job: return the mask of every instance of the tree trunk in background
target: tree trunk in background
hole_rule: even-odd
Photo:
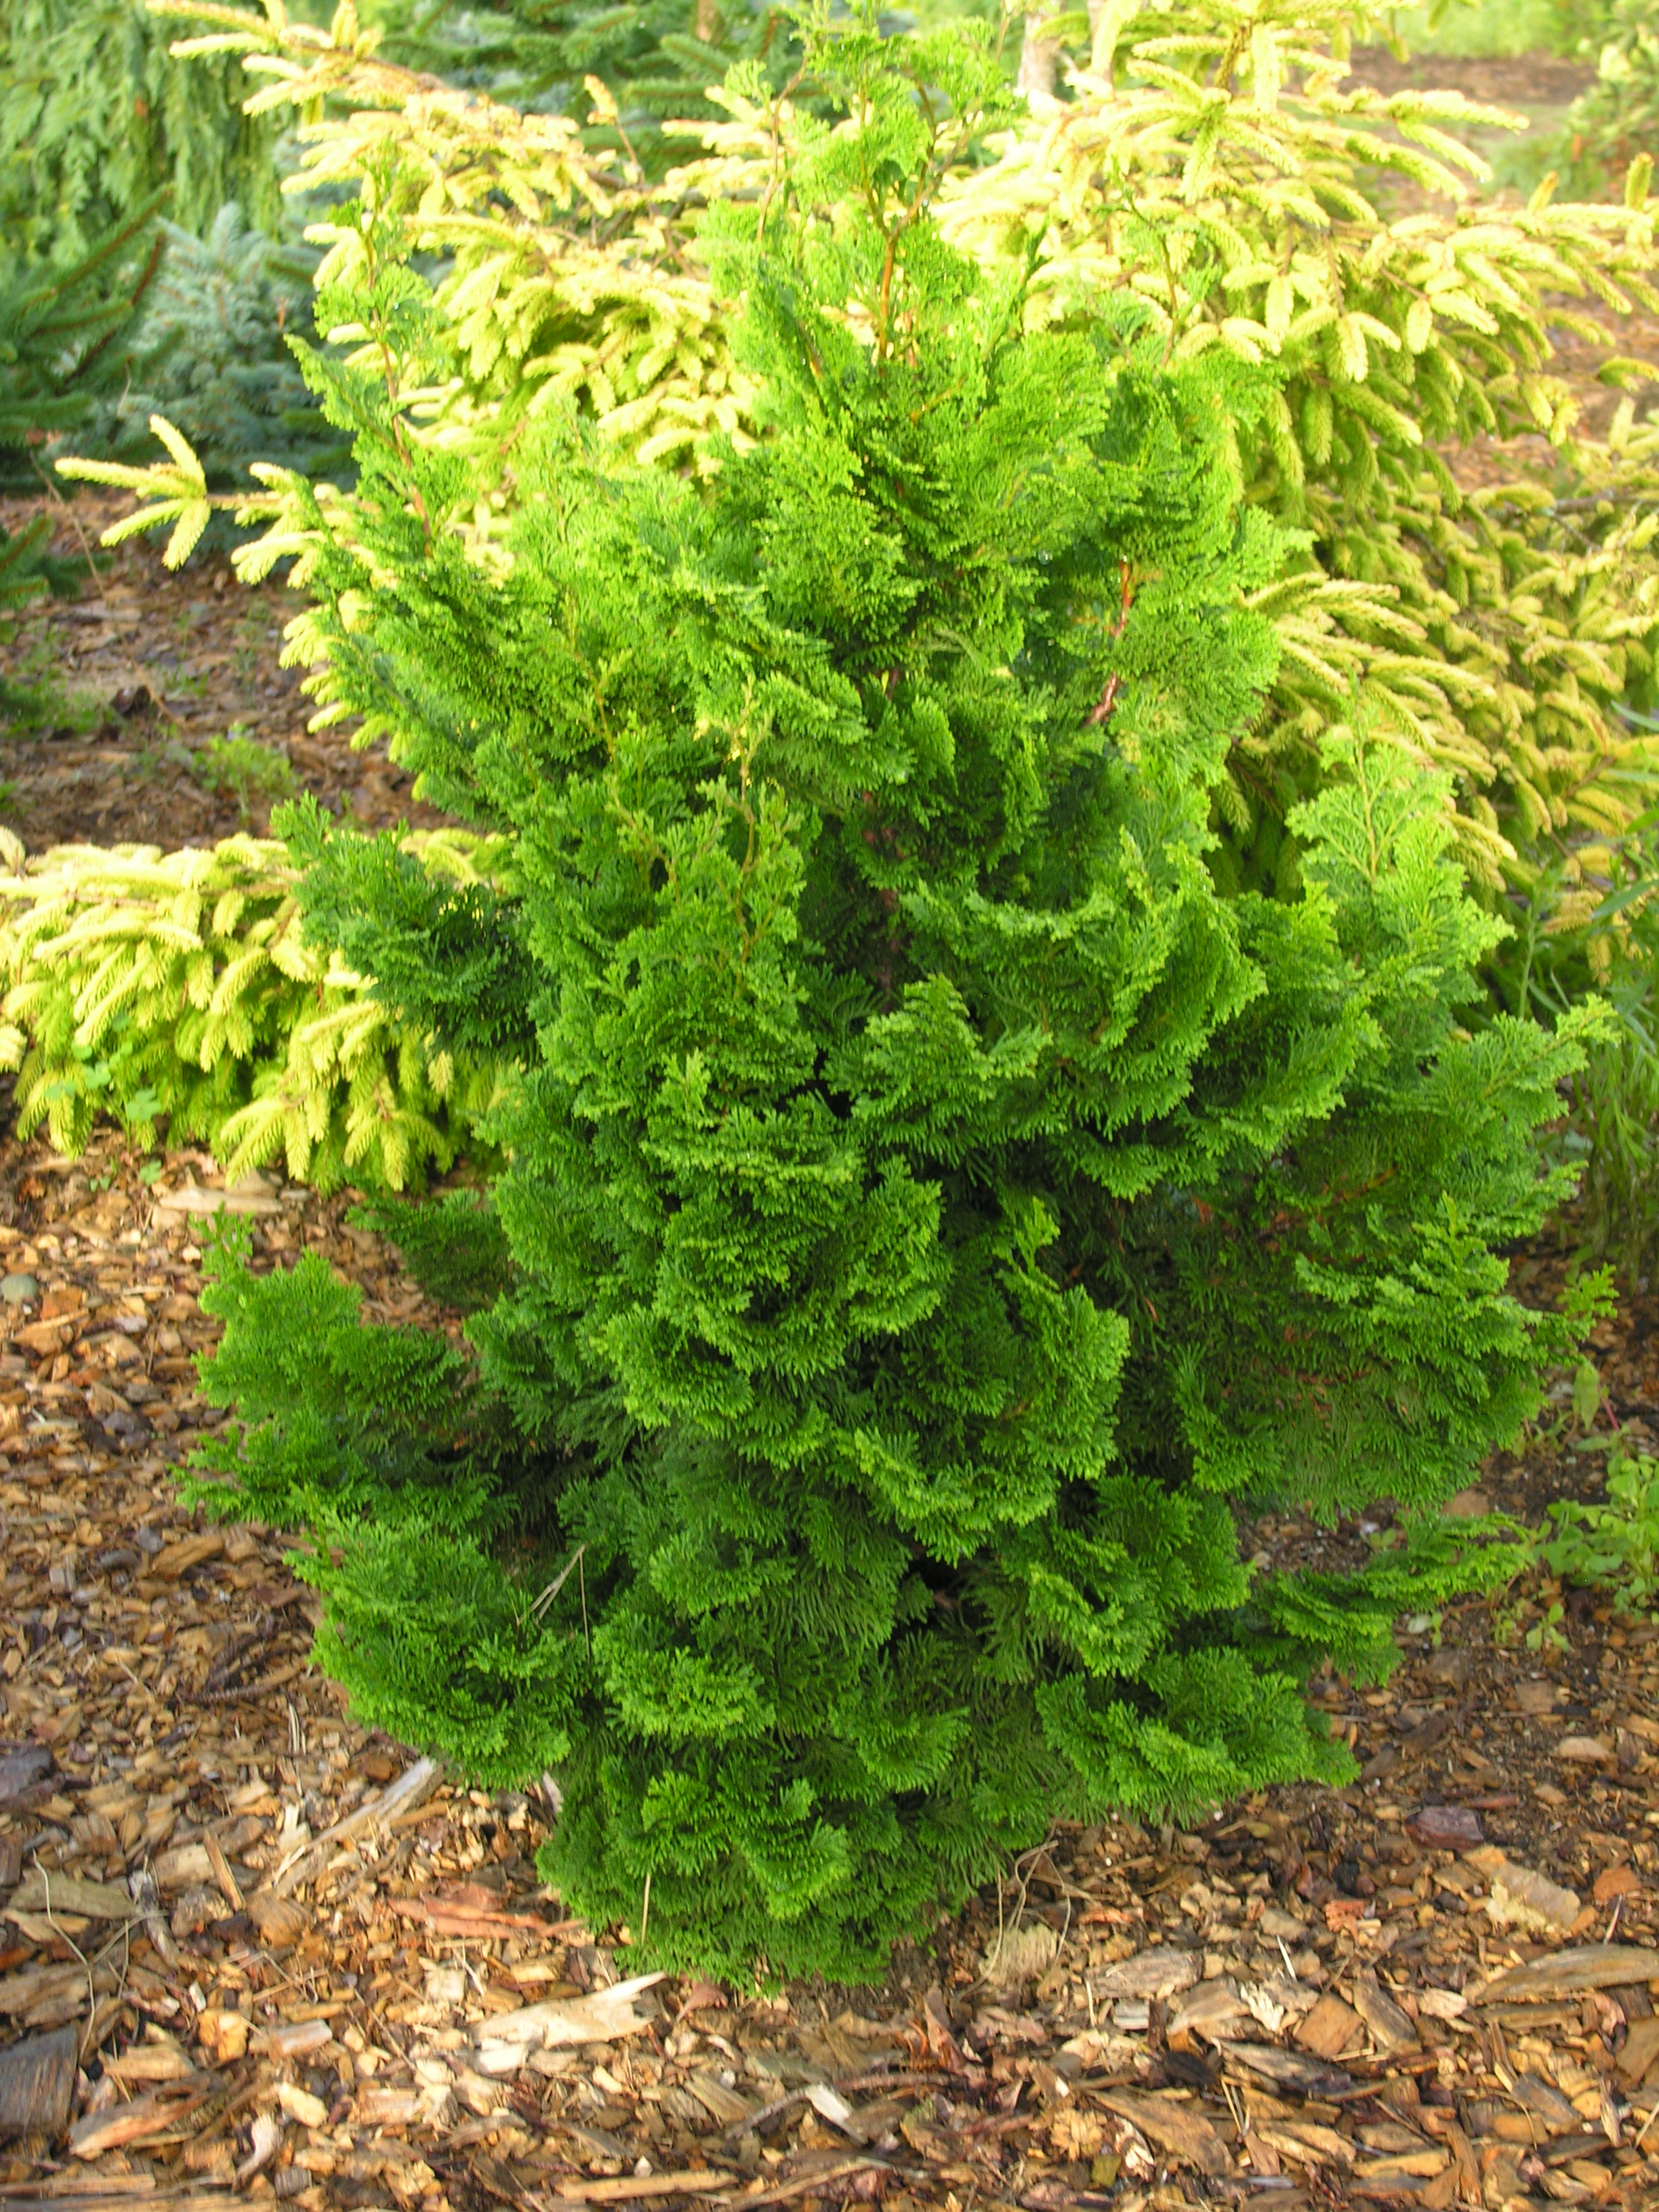
[[[1017,82],[1018,89],[1028,97],[1052,98],[1054,94],[1060,41],[1038,36],[1038,27],[1050,9],[1033,9],[1027,11]]]

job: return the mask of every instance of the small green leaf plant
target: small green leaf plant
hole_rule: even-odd
[[[1594,192],[1659,143],[1659,19],[1650,0],[1612,0],[1601,20],[1583,40],[1582,50],[1596,64],[1596,82],[1575,100],[1564,118],[1553,149],[1557,167],[1578,187]]]
[[[1293,811],[1303,866],[1280,897],[1222,881],[1212,810],[1280,662],[1268,592],[1298,543],[1248,499],[1231,422],[1274,374],[1216,350],[1177,362],[1124,300],[1067,325],[1033,313],[1031,262],[962,252],[941,228],[944,187],[1017,118],[998,56],[970,25],[915,40],[883,37],[873,6],[808,25],[811,100],[768,101],[775,167],[765,195],[710,207],[701,241],[760,434],[726,444],[706,479],[633,459],[568,407],[526,423],[501,561],[458,528],[477,495],[465,456],[416,438],[378,358],[313,364],[326,406],[356,433],[359,477],[349,514],[312,510],[309,590],[342,641],[331,671],[343,710],[380,719],[437,803],[511,842],[511,881],[461,897],[388,843],[303,817],[289,830],[313,921],[434,1045],[507,1060],[489,1196],[427,1222],[422,1268],[450,1243],[477,1300],[466,1337],[374,1326],[319,1258],[259,1278],[227,1252],[209,1296],[226,1329],[204,1388],[234,1416],[195,1463],[212,1507],[307,1531],[301,1563],[326,1605],[321,1656],[371,1721],[499,1784],[552,1771],[564,1808],[539,1864],[573,1911],[634,1930],[647,1959],[704,1972],[863,1977],[1057,1818],[1194,1811],[1247,1788],[1352,1771],[1303,1696],[1312,1668],[1387,1671],[1396,1618],[1438,1607],[1462,1574],[1439,1507],[1529,1414],[1577,1326],[1516,1302],[1502,1253],[1571,1187],[1535,1141],[1599,1015],[1468,1024],[1500,923],[1473,902],[1452,851],[1446,778],[1352,724],[1326,731],[1320,790]],[[1355,1575],[1256,1572],[1241,1555],[1237,1517],[1286,1498],[1327,1519],[1390,1495],[1407,1538]],[[348,264],[320,320],[427,343],[422,288]]]
[[[253,738],[242,726],[234,726],[224,736],[214,738],[189,755],[191,773],[205,789],[231,797],[238,807],[245,830],[251,827],[255,808],[292,798],[295,787],[292,768],[285,754]]]
[[[1534,1537],[1535,1557],[1562,1583],[1604,1589],[1620,1610],[1649,1612],[1659,1602],[1659,1460],[1638,1449],[1626,1449],[1621,1437],[1607,1455],[1604,1500],[1557,1499],[1548,1506],[1549,1525]]]

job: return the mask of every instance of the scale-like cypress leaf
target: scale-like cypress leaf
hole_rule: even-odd
[[[1493,934],[1450,857],[1443,783],[1398,750],[1333,736],[1295,896],[1225,895],[1212,868],[1214,794],[1278,665],[1273,624],[1248,601],[1295,550],[1243,497],[1213,359],[1171,367],[1128,334],[1032,328],[1021,273],[954,251],[932,217],[939,177],[1008,112],[997,69],[969,36],[886,42],[868,17],[818,40],[814,63],[848,126],[781,115],[776,191],[713,216],[703,234],[763,434],[700,485],[623,460],[568,417],[526,426],[508,563],[476,561],[450,523],[471,494],[464,465],[408,440],[369,364],[316,371],[356,439],[361,476],[349,537],[319,515],[312,588],[351,614],[340,696],[388,721],[434,792],[514,837],[512,890],[467,930],[431,915],[374,843],[329,839],[313,860],[315,912],[356,915],[359,957],[440,1043],[485,1015],[524,1039],[522,1066],[488,1126],[509,1158],[488,1211],[454,1206],[452,1225],[498,1294],[469,1321],[475,1376],[439,1335],[372,1328],[319,1259],[258,1281],[228,1257],[211,1298],[228,1327],[208,1387],[244,1417],[199,1464],[222,1506],[314,1529],[326,1657],[368,1719],[501,1783],[553,1769],[565,1808],[543,1866],[572,1906],[684,1966],[860,1975],[1057,1815],[1194,1806],[1278,1779],[1347,1771],[1300,1694],[1320,1654],[1380,1664],[1399,1606],[1446,1587],[1434,1510],[1536,1401],[1539,1365],[1570,1334],[1514,1302],[1497,1247],[1534,1227],[1560,1188],[1533,1145],[1585,1024],[1460,1025]],[[1419,1519],[1370,1575],[1301,1579],[1253,1571],[1236,1516],[1276,1498],[1332,1515],[1388,1494]],[[325,301],[331,321],[392,316],[416,349],[422,302],[402,282]]]

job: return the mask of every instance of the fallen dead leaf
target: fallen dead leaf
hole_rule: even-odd
[[[1449,2021],[1462,2017],[1468,2008],[1468,2000],[1461,1992],[1428,1984],[1418,1990],[1417,1997],[1419,2013],[1443,2021]]]
[[[1555,1747],[1555,1758],[1572,1763],[1595,1764],[1612,1762],[1615,1756],[1613,1747],[1599,1736],[1571,1735],[1559,1740]]]
[[[1185,2034],[1196,2034],[1210,2041],[1239,2032],[1251,2014],[1237,1984],[1228,1976],[1199,1983],[1178,1996],[1170,2014],[1165,2033],[1172,2039]]]
[[[1555,1686],[1549,1681],[1534,1679],[1511,1685],[1510,1698],[1518,1710],[1538,1718],[1553,1714],[1558,1702]]]
[[[1485,1908],[1489,1917],[1499,1927],[1514,1926],[1542,1933],[1561,1933],[1571,1929],[1581,1908],[1578,1895],[1530,1869],[1513,1863],[1494,1845],[1465,1855],[1469,1862],[1486,1875],[1491,1889]]]
[[[1633,1867],[1626,1863],[1604,1869],[1596,1877],[1592,1888],[1592,1899],[1598,1906],[1609,1906],[1618,1897],[1640,1894],[1642,1881]]]

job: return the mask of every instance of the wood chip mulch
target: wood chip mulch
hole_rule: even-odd
[[[203,1212],[219,1177],[202,1154],[142,1159],[105,1134],[80,1161],[0,1143],[0,2210],[213,2212],[235,2200],[459,2212],[606,2204],[1073,2208],[1423,2206],[1659,2208],[1659,1627],[1540,1583],[1401,1625],[1404,1664],[1382,1691],[1327,1679],[1316,1694],[1363,1770],[1351,1789],[1274,1790],[1219,1809],[1200,1827],[1060,1829],[872,1989],[763,1990],[635,1978],[622,1931],[573,1924],[532,1863],[552,1810],[535,1790],[488,1796],[360,1727],[307,1660],[316,1606],[270,1530],[208,1528],[179,1506],[172,1472],[213,1416],[195,1393]],[[62,732],[0,732],[0,775],[24,842],[203,842],[241,826],[238,803],[204,784],[191,756],[233,723],[289,755],[297,782],[371,824],[410,816],[406,783],[335,732],[308,738],[295,674],[275,668],[283,595],[246,599],[209,562],[169,579],[149,546],[101,556],[98,592],[28,614],[0,659],[12,675],[51,674],[66,703]],[[1579,1435],[1564,1382],[1556,1421],[1482,1474],[1484,1500],[1536,1522],[1551,1497],[1595,1492],[1613,1419],[1639,1438],[1659,1389],[1659,1300],[1644,1297],[1597,1336],[1604,1434]],[[321,1249],[383,1319],[434,1318],[378,1243],[346,1225],[347,1205],[262,1179],[233,1197],[272,1264]],[[1376,1528],[1273,1520],[1249,1532],[1269,1559],[1360,1555]],[[1561,1261],[1544,1252],[1517,1263],[1522,1294],[1550,1295]],[[1558,1601],[1565,1643],[1527,1647]]]
[[[40,599],[0,629],[0,674],[39,696],[33,714],[0,719],[0,817],[32,852],[61,842],[204,844],[247,828],[265,835],[275,789],[225,781],[209,748],[235,732],[259,745],[330,811],[376,829],[404,820],[428,827],[443,817],[411,802],[411,781],[378,752],[354,752],[349,721],[313,733],[306,726],[315,708],[301,689],[304,670],[280,665],[285,625],[306,602],[274,579],[252,590],[238,583],[225,552],[203,550],[175,574],[163,568],[159,541],[137,539],[106,552],[96,544],[101,530],[131,507],[124,495],[96,493],[64,501],[0,499],[0,526],[13,531],[45,510],[54,517],[53,552],[68,560],[91,550],[96,567],[76,599]]]
[[[1521,1633],[1552,1593],[1511,1593],[1502,1646],[1485,1603],[1403,1624],[1407,1662],[1382,1692],[1324,1681],[1320,1698],[1364,1764],[1355,1786],[1255,1796],[1185,1832],[1125,1823],[1055,1832],[875,1990],[768,1991],[635,1978],[618,1931],[574,1924],[537,1881],[532,1857],[551,1811],[535,1792],[486,1796],[357,1726],[306,1658],[315,1605],[269,1531],[204,1527],[178,1506],[169,1471],[211,1416],[194,1394],[204,1159],[143,1163],[106,1137],[76,1163],[37,1145],[0,1150],[0,2208],[62,2203],[203,2212],[239,2196],[307,2207],[549,2208],[568,2203],[1064,2208],[1659,2205],[1659,1634],[1575,1599],[1565,1652],[1529,1653]],[[322,1249],[387,1318],[422,1310],[381,1245],[343,1226],[344,1203],[264,1183],[236,1196],[270,1261]],[[1574,1449],[1563,1436],[1487,1470],[1491,1501],[1526,1513],[1601,1461]],[[1642,1313],[1600,1340],[1608,1401],[1630,1413],[1650,1402],[1659,1340]],[[1319,1541],[1304,1523],[1260,1523],[1252,1540],[1286,1558]],[[1556,1262],[1522,1263],[1547,1288]]]

